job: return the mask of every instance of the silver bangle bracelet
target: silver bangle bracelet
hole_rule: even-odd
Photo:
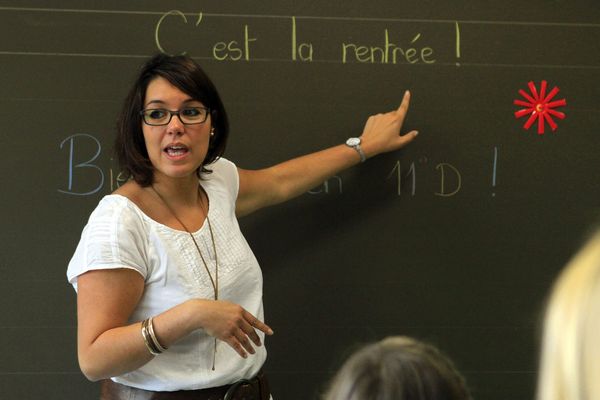
[[[155,356],[160,354],[161,352],[154,344],[151,338],[148,327],[149,323],[149,319],[145,319],[142,323],[141,331],[144,342],[148,350],[151,354]]]
[[[153,324],[153,320],[152,316],[149,320],[147,325],[148,325],[150,337],[154,345],[159,351],[159,353],[161,353],[167,350],[167,347],[163,347],[159,342],[155,334]]]

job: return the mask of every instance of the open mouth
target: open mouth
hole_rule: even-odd
[[[164,150],[168,155],[172,157],[176,157],[181,156],[185,154],[189,151],[187,147],[183,145],[168,145]]]

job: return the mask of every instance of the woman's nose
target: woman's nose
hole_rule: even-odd
[[[172,115],[171,119],[167,126],[167,132],[170,134],[179,134],[183,133],[184,127],[184,125],[179,116],[179,114],[176,114]]]

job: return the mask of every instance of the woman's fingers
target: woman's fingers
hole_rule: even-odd
[[[260,346],[260,340],[255,332],[248,334],[242,329],[239,329],[226,341],[241,357],[246,358],[248,354],[255,354],[256,352],[252,342],[257,346]],[[253,336],[256,336],[256,339],[249,339]],[[253,331],[253,328],[248,329]]]
[[[249,312],[245,311],[245,317],[250,325],[254,328],[258,329],[268,335],[273,335],[273,330],[267,325],[251,314]]]
[[[226,344],[227,342],[242,358],[247,358],[247,353],[243,346],[240,342],[235,336],[232,336],[225,340]]]
[[[408,110],[410,101],[410,91],[406,90],[402,99],[401,103],[396,111],[396,113],[404,117]]]
[[[251,341],[257,346],[261,345],[260,339],[254,329],[250,323],[251,319],[255,319],[251,314],[244,310],[243,315],[244,319],[240,323],[239,329],[236,330],[235,335],[237,339],[241,344],[246,351],[251,354],[255,354],[255,351]]]
[[[246,335],[237,335],[232,337],[228,342],[243,358],[247,358],[248,353],[255,354],[255,351],[248,339]]]
[[[408,144],[417,136],[418,132],[414,130],[406,134],[402,135],[401,130],[408,111],[411,98],[411,92],[405,91],[401,102],[397,109],[391,111],[383,114],[372,115],[367,121],[361,137],[363,141],[361,145],[369,157],[382,153],[394,151]]]
[[[407,90],[404,94],[403,98],[398,108],[394,112],[396,120],[397,118],[398,124],[398,129],[400,129],[403,124],[405,118],[409,108],[410,102],[410,98],[411,96],[409,91]]]
[[[256,346],[261,346],[261,341],[254,327],[255,321],[253,325],[253,320],[259,321],[254,317],[248,313],[249,318],[240,326],[240,328],[245,337],[249,338]]]
[[[393,122],[397,124],[398,135],[400,129],[403,124],[404,120],[409,108],[410,100],[410,93],[407,89],[404,94],[403,98],[398,108],[390,113],[393,117]]]
[[[273,335],[272,329],[242,307],[236,304],[225,302],[216,302],[224,312],[223,316],[227,316],[222,322],[221,328],[216,327],[217,329],[211,330],[213,335],[229,344],[239,355],[245,358],[250,354],[256,354],[254,346],[262,346],[261,340],[257,330],[261,331],[268,335]]]

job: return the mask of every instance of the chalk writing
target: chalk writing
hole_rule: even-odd
[[[435,193],[435,195],[445,197],[449,197],[453,196],[459,192],[462,185],[460,172],[452,165],[448,163],[441,163],[436,166],[436,169],[440,171],[441,176],[440,185],[440,191]],[[453,191],[447,191],[446,182],[446,172],[447,168],[455,174],[455,187]]]
[[[341,60],[343,64],[356,62],[360,63],[383,64],[432,64],[436,62],[433,47],[423,43],[423,38],[421,32],[409,36],[406,45],[400,46],[391,41],[389,28],[384,28],[383,33],[383,42],[378,45],[370,45],[347,42],[341,43]],[[219,61],[251,61],[253,56],[253,46],[259,39],[251,33],[249,24],[243,24],[241,34],[236,38],[210,43],[210,58]],[[312,42],[298,40],[298,19],[292,15],[291,20],[291,61],[313,62],[316,50]],[[154,39],[157,49],[163,53],[170,54],[161,41],[162,29],[166,19],[175,18],[174,22],[186,25],[192,23],[182,11],[172,10],[160,16],[155,26]],[[199,12],[195,24],[195,28],[201,28],[204,22],[203,13]],[[458,25],[456,25],[457,33],[457,52],[459,48]],[[339,44],[332,43],[332,49],[339,45]],[[180,53],[187,54],[187,50]]]
[[[460,30],[458,22],[455,22],[456,43],[456,49],[455,47],[456,57],[458,59],[460,59],[461,55],[460,48]],[[459,66],[460,66],[460,64],[457,60],[456,65]]]
[[[497,167],[498,157],[498,148],[496,147],[494,147],[494,155],[493,166],[492,183],[492,187],[495,188],[496,186]],[[495,196],[496,195],[494,191],[491,196]]]
[[[402,170],[401,166],[400,161],[397,161],[394,167],[386,179],[390,179],[394,175],[396,179],[397,187],[397,195],[400,196],[402,195],[402,189],[403,181]],[[412,186],[411,192],[411,196],[414,196],[416,192],[416,180],[415,167],[414,162],[412,162],[409,169],[408,173],[406,176],[411,178]]]
[[[93,195],[103,189],[106,183],[111,192],[115,190],[128,181],[123,172],[112,166],[107,169],[108,181],[106,182],[105,173],[99,165],[102,148],[100,141],[90,134],[78,133],[67,137],[60,144],[59,148],[68,151],[67,168],[68,173],[66,189],[57,189],[60,193],[79,196]],[[396,161],[392,169],[387,175],[386,180],[392,179],[396,187],[396,196],[402,196],[407,195],[413,198],[417,193],[417,175],[423,175],[423,170],[432,170],[432,165],[427,157],[421,157],[409,163],[405,170],[400,161]],[[435,169],[439,174],[439,190],[432,191],[434,195],[445,198],[454,196],[459,193],[462,188],[462,175],[458,168],[447,162],[442,162],[435,165]],[[336,175],[326,180],[320,185],[308,191],[308,195],[344,195],[344,182],[342,177]],[[493,165],[492,187],[496,187],[496,176],[498,157],[498,150],[495,146]],[[110,164],[115,161],[111,157]],[[90,149],[93,154],[90,158]]]
[[[395,44],[390,42],[388,29],[384,29],[384,42],[382,46],[371,46],[359,45],[351,43],[342,43],[342,63],[346,63],[350,59],[362,63],[396,64],[405,61],[411,64],[422,62],[426,64],[430,64],[435,63],[435,59],[430,58],[433,54],[433,49],[430,47],[423,47],[419,49],[413,46],[421,37],[420,33],[415,36],[410,43],[410,47],[401,48]]]
[[[411,197],[415,196],[416,192],[417,170],[417,164],[428,164],[428,157],[420,157],[417,163],[411,162],[408,170],[404,174],[400,161],[397,161],[391,171],[385,179],[393,178],[396,185],[396,193],[399,197],[403,195],[402,189],[407,183],[410,189],[409,192]],[[436,196],[449,197],[456,195],[460,191],[462,184],[462,177],[458,169],[451,164],[447,163],[440,163],[434,168],[440,172],[440,190],[434,193]],[[453,182],[454,186],[449,186],[446,171],[452,172],[454,178]]]
[[[248,25],[244,25],[244,30],[243,47],[238,41],[234,40],[226,42],[217,42],[213,47],[213,57],[219,61],[227,60],[236,61],[243,59],[246,61],[250,61],[250,43],[255,41],[258,39],[249,37],[249,32]]]
[[[71,195],[75,195],[82,196],[94,194],[100,190],[104,184],[104,173],[100,167],[91,163],[96,160],[101,153],[102,148],[100,142],[92,135],[80,133],[69,136],[61,142],[60,147],[62,149],[68,144],[69,153],[68,158],[68,179],[67,190],[58,189],[59,192]],[[76,148],[75,143],[82,140],[91,140],[96,149],[95,154],[89,159],[83,162],[75,163]],[[82,183],[79,180],[76,184],[74,181],[74,172],[80,169],[92,170],[91,176],[96,178],[91,180],[89,179],[90,174],[86,174],[86,179],[81,179]],[[81,187],[88,187],[90,181],[96,181],[97,185],[93,189],[82,191]]]
[[[185,14],[178,10],[171,10],[161,16],[155,28],[155,43],[157,47],[162,53],[166,54],[175,55],[169,53],[165,50],[161,44],[160,40],[160,36],[159,32],[162,24],[165,19],[170,16],[173,15],[181,17],[187,25],[187,18]],[[198,21],[196,25],[201,21],[202,17],[202,13],[200,13]],[[184,55],[188,52],[184,51],[179,54]]]
[[[292,16],[292,60],[297,62],[298,58],[302,61],[313,61],[313,45],[310,43],[297,43],[297,33],[296,18]]]
[[[255,42],[257,38],[250,37],[248,24],[243,26],[243,40],[229,40],[216,42],[212,47],[212,55],[215,60],[222,61],[226,60],[235,61],[244,60],[249,61],[251,57],[250,52],[250,43]],[[160,35],[161,26],[166,18],[172,16],[178,17],[182,20],[184,24],[188,24],[188,20],[185,14],[178,10],[171,10],[160,17],[155,27],[155,43],[157,47],[162,53],[169,54],[161,44]],[[197,21],[194,26],[198,27],[201,23],[203,19],[203,13],[199,12]],[[179,54],[187,54],[187,51],[185,51]]]
[[[337,176],[333,176],[327,180],[322,184],[316,188],[308,191],[308,193],[313,195],[320,194],[331,194],[330,183],[333,179],[335,185],[337,183],[337,194],[343,194],[343,182],[341,177]]]
[[[119,171],[115,175],[115,170],[111,167],[109,170],[109,176],[110,190],[111,192],[115,190],[121,186],[128,181],[128,178],[125,178],[123,171]]]

